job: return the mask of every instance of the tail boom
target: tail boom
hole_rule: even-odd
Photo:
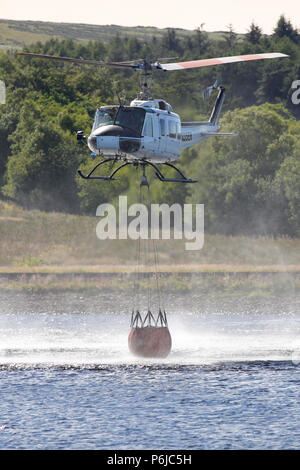
[[[222,86],[217,86],[218,93],[209,121],[205,122],[196,121],[194,122],[185,122],[181,123],[182,133],[182,149],[186,148],[191,147],[213,136],[235,136],[238,134],[232,133],[222,133],[217,131],[221,128],[218,124],[219,119],[223,104],[225,96],[225,88]]]

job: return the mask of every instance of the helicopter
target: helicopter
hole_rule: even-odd
[[[183,150],[200,143],[213,136],[234,136],[238,134],[220,132],[219,119],[225,95],[225,88],[217,82],[203,91],[203,97],[207,98],[217,89],[217,96],[210,116],[209,121],[181,122],[180,117],[173,109],[171,105],[162,99],[153,99],[151,95],[151,88],[153,72],[169,72],[246,61],[289,57],[285,54],[276,52],[243,55],[204,59],[181,62],[161,62],[165,60],[170,60],[174,59],[138,60],[121,62],[107,62],[24,52],[20,52],[19,55],[35,58],[104,67],[112,67],[135,70],[140,72],[140,90],[136,98],[127,106],[123,105],[119,99],[119,105],[101,106],[96,110],[92,131],[89,136],[85,136],[82,130],[77,132],[77,140],[82,143],[87,143],[92,157],[101,156],[102,160],[85,176],[79,168],[78,173],[82,178],[89,180],[95,179],[111,181],[116,180],[115,175],[127,165],[142,166],[143,172],[141,185],[148,185],[144,169],[148,166],[153,168],[158,179],[163,182],[195,183],[196,180],[186,177],[181,170],[174,165]],[[121,163],[109,176],[95,174],[95,170],[108,162]],[[173,168],[177,173],[178,177],[173,178],[165,177],[158,166],[164,165]]]

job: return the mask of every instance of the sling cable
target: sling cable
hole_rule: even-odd
[[[146,205],[148,210],[148,236],[141,242],[141,232],[137,242],[137,254],[133,306],[131,318],[131,328],[128,339],[129,350],[136,356],[151,358],[163,358],[167,357],[171,350],[172,342],[167,320],[164,304],[163,293],[160,285],[159,272],[159,264],[156,244],[154,239],[150,240],[149,231],[150,197],[149,184],[145,174],[145,166],[143,166],[143,174],[140,186],[140,204]],[[151,241],[152,243],[152,253],[154,264],[154,276],[150,270],[151,264]],[[141,292],[141,285],[143,286],[143,280],[147,281],[146,289]],[[156,293],[156,303],[152,291],[154,290]],[[144,309],[141,308],[141,299],[144,303]],[[155,289],[151,288],[154,282]],[[157,313],[153,312],[157,307]],[[144,265],[144,272],[141,271]]]

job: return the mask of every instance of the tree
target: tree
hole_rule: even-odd
[[[0,117],[0,187],[3,183],[4,177],[7,162],[10,150],[10,146],[9,137],[13,132],[18,121],[18,115],[17,111],[13,109],[7,104],[4,110],[0,110]]]
[[[237,33],[234,31],[232,23],[227,26],[228,32],[225,34],[223,34],[223,38],[225,42],[226,47],[231,51],[234,49],[237,43]]]
[[[36,208],[49,211],[66,211],[73,212],[78,210],[78,201],[76,193],[75,174],[80,162],[84,158],[75,147],[75,143],[69,136],[65,135],[54,124],[45,122],[34,123],[29,134],[21,132],[26,126],[19,126],[13,135],[12,153],[9,158],[7,168],[7,182],[2,190],[4,195],[8,196],[26,207]]]
[[[209,43],[208,36],[206,32],[204,30],[204,23],[202,23],[200,27],[198,27],[195,31],[194,41],[195,47],[195,53],[200,57],[207,50]]]
[[[298,236],[300,235],[300,188],[300,147],[299,140],[296,144],[293,155],[286,158],[283,162],[276,176],[277,182],[281,185],[287,201],[288,208],[287,213],[289,222],[291,226],[291,234]]]
[[[255,93],[258,103],[270,102],[275,103],[281,100],[286,100],[286,97],[291,84],[291,82],[288,78],[290,75],[289,65],[288,60],[282,59],[277,61],[273,60],[267,63],[263,64],[262,72],[260,77],[258,80],[258,86]]]
[[[252,22],[250,26],[250,28],[246,34],[246,39],[252,44],[259,44],[260,40],[262,36],[262,29],[257,25],[253,22]]]
[[[291,21],[286,19],[284,15],[281,15],[274,30],[274,36],[278,38],[281,38],[286,36],[292,40],[292,41],[297,43],[299,39],[299,34],[297,30],[292,26]]]
[[[108,55],[110,61],[123,61],[125,56],[124,49],[124,42],[123,38],[121,38],[119,34],[116,34],[111,40],[107,49]]]
[[[180,54],[182,53],[182,48],[179,40],[174,29],[168,28],[162,39],[162,42],[163,48],[166,52],[175,53],[173,52]]]
[[[290,134],[290,126],[296,122],[283,106],[266,104],[259,107],[255,106],[226,113],[222,121],[224,130],[237,132],[239,136],[230,138],[220,138],[206,143],[200,148],[198,157],[192,164],[189,170],[200,183],[189,189],[190,193],[189,200],[205,204],[206,226],[212,231],[228,234],[294,234],[296,229],[296,222],[290,217],[295,209],[298,196],[294,196],[286,191],[289,180],[294,190],[299,195],[300,180],[297,169],[296,175],[292,176],[292,168],[297,168],[290,163],[288,168],[285,163],[293,153],[297,138]],[[295,190],[298,182],[298,192]]]

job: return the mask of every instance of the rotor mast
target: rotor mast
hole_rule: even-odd
[[[141,100],[146,100],[146,101],[151,99],[151,90],[153,73],[153,69],[152,64],[144,60],[141,68],[140,69],[140,73],[139,80],[140,90],[138,94],[137,98]]]

